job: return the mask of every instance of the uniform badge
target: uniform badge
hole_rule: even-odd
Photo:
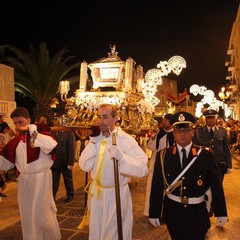
[[[202,186],[203,184],[203,182],[200,178],[197,182],[198,187],[199,186]]]
[[[179,121],[181,122],[185,120],[185,118],[183,114],[180,114],[178,118]]]

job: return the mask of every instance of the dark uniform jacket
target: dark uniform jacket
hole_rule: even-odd
[[[172,226],[177,227],[187,227],[193,231],[197,228],[202,228],[202,231],[206,231],[210,226],[210,221],[205,202],[194,205],[189,205],[176,202],[165,196],[164,198],[164,189],[166,189],[165,183],[164,185],[163,171],[160,160],[161,152],[165,151],[164,161],[163,163],[166,180],[169,186],[182,171],[179,153],[176,145],[172,146],[172,147],[164,149],[157,154],[152,182],[152,186],[150,200],[149,218],[157,218],[161,219],[163,209],[163,221],[167,224],[168,228]],[[204,196],[204,194],[210,186],[212,190],[213,205],[216,217],[219,216],[227,216],[226,206],[224,193],[221,181],[220,170],[216,163],[213,153],[206,149],[203,149],[193,164],[182,177],[182,185],[173,190],[172,194],[179,196],[185,196],[188,198]],[[189,153],[188,160],[189,162],[196,155],[200,147],[193,144]],[[163,199],[164,199],[164,204],[162,209]]]
[[[219,165],[223,170],[223,173],[226,173],[227,168],[232,168],[231,152],[230,151],[229,142],[226,129],[220,126],[215,126],[214,134],[212,138],[208,130],[207,126],[205,126],[196,129],[195,136],[193,140],[195,144],[212,148],[213,151],[215,155],[216,160]]]

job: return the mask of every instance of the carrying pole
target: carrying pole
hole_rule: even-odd
[[[79,130],[88,129],[90,131],[92,131],[91,126],[53,126],[55,127],[50,127],[50,130],[53,131],[75,131]],[[28,131],[28,127],[19,127],[17,128],[16,129],[16,130],[22,132],[26,132]]]
[[[119,177],[118,162],[119,161],[114,158],[113,157],[114,170],[115,188],[116,207],[117,213],[117,218],[118,234],[118,238],[119,240],[123,240],[122,223],[121,208],[120,191]],[[112,136],[112,143],[113,145],[117,145],[116,142],[116,134],[113,133]]]

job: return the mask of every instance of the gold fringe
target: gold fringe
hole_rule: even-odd
[[[81,222],[78,226],[77,229],[82,230],[84,229],[84,227],[89,225],[89,214],[90,214],[88,210],[88,202],[84,213],[83,218]],[[91,190],[93,181],[92,179],[91,182],[90,180],[86,186],[85,186],[84,190],[87,194],[88,192],[88,199],[90,195],[91,197],[92,192],[91,194]]]
[[[77,229],[82,230],[84,229],[84,227],[89,225],[89,213],[87,210],[87,212],[83,217],[82,221],[81,222],[78,226]]]

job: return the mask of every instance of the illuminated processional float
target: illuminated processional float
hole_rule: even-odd
[[[110,45],[111,51],[107,56],[89,64],[85,61],[81,62],[79,88],[75,92],[75,96],[70,98],[66,97],[69,90],[69,81],[60,81],[59,90],[63,101],[66,101],[65,110],[66,113],[60,116],[58,120],[61,126],[75,126],[86,127],[96,125],[98,105],[105,103],[114,104],[118,106],[118,114],[120,117],[119,125],[125,130],[134,134],[139,134],[143,131],[151,129],[158,129],[158,122],[153,118],[154,108],[159,102],[158,98],[154,96],[157,90],[157,85],[162,85],[162,76],[167,76],[172,70],[176,75],[180,74],[181,70],[186,67],[186,62],[182,57],[176,56],[169,59],[169,61],[161,61],[157,66],[157,68],[149,70],[144,77],[143,67],[135,62],[130,56],[125,62],[118,55],[115,45]],[[93,82],[92,87],[90,91],[85,90],[89,79],[89,71]]]

